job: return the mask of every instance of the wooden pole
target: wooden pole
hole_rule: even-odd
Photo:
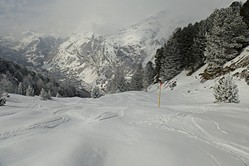
[[[163,81],[159,80],[159,88],[158,101],[158,108],[160,108],[160,104],[161,96],[161,92],[162,82]]]

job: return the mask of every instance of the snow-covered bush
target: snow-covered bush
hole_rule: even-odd
[[[216,83],[214,87],[214,94],[216,102],[234,103],[239,103],[239,97],[237,85],[235,83],[232,76],[228,75],[228,76],[223,77],[217,82]]]
[[[47,93],[42,87],[42,89],[39,96],[40,96],[42,100],[52,100],[50,93]]]

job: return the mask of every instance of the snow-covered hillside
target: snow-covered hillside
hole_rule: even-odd
[[[51,101],[42,101],[37,97],[25,97],[11,94],[5,107],[0,107],[0,166],[18,166],[22,165],[33,166],[43,165],[50,166],[60,165],[85,166],[125,166],[129,165],[140,166],[159,166],[163,165],[178,166],[243,166],[249,165],[249,105],[248,101],[249,89],[244,80],[235,80],[239,88],[240,104],[224,104],[214,103],[213,90],[214,80],[200,84],[199,74],[204,68],[192,76],[186,77],[187,72],[182,73],[171,81],[176,81],[177,85],[172,91],[167,84],[162,90],[161,107],[157,106],[158,90],[156,86],[150,88],[148,92],[128,92],[105,96],[98,99],[64,98],[55,98]]]

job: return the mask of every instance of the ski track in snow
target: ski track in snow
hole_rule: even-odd
[[[200,147],[201,151],[202,151],[208,155],[213,161],[216,165],[217,166],[222,166],[215,157],[215,156],[210,153],[207,151],[201,148]]]
[[[238,148],[234,146],[235,144],[231,145],[233,144],[230,142],[219,139],[216,137],[212,135],[211,135],[203,128],[197,123],[196,122],[194,118],[192,116],[192,121],[195,126],[196,126],[198,132],[199,131],[203,137],[197,136],[197,138],[205,142],[215,146],[225,151],[230,153],[237,158],[246,166],[247,166],[247,163],[246,158],[249,158],[249,153]],[[193,135],[195,136],[194,133]]]
[[[196,117],[192,116],[192,113],[184,112],[182,113],[175,113],[161,114],[150,120],[137,122],[132,122],[131,124],[143,127],[152,127],[165,129],[176,132],[181,133],[187,136],[204,142],[214,146],[218,148],[231,154],[241,161],[244,166],[248,166],[248,162],[245,160],[249,158],[249,148],[243,147],[234,143],[220,139],[210,134],[196,122],[195,118]],[[213,125],[215,126],[217,130],[224,134],[228,134],[228,133],[222,130],[217,122],[213,121]],[[221,166],[220,165],[213,155],[209,154],[211,153],[206,152],[215,162],[217,166]],[[175,127],[174,124],[179,124],[178,122],[182,123],[182,125],[178,127]],[[185,129],[186,127],[187,125],[187,129]]]
[[[56,127],[60,125],[69,121],[70,119],[70,117],[63,115],[48,121],[42,122],[37,123],[14,129],[6,130],[0,133],[0,140],[2,140],[16,136],[29,133],[33,130],[38,129],[51,129]]]
[[[111,119],[120,117],[124,117],[125,115],[124,111],[122,109],[119,113],[117,112],[105,112],[94,118],[97,120],[101,121]]]
[[[62,111],[67,110],[69,109],[64,108],[66,109],[60,109],[54,112],[53,116],[48,116],[48,120],[42,121],[38,120],[38,122],[34,122],[31,124],[26,124],[21,127],[11,129],[0,132],[0,140],[3,140],[17,136],[29,133],[36,130],[37,129],[41,130],[45,130],[52,129],[58,126],[71,120],[70,116],[69,116],[65,114],[58,114]],[[47,108],[42,106],[39,99],[35,99],[29,104],[28,104],[26,108],[29,110],[34,111],[46,111],[49,109]],[[6,115],[6,116],[15,115],[16,113],[17,112]],[[1,115],[0,117],[1,119]]]
[[[217,130],[218,130],[222,133],[224,134],[228,134],[226,131],[222,130],[217,122],[213,121],[213,124]]]

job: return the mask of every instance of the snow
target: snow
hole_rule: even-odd
[[[247,48],[243,48],[245,49],[240,53],[241,54],[232,60],[228,62],[224,65],[224,67],[232,65],[233,63],[238,64],[239,63],[249,56],[249,46],[245,47]]]
[[[55,98],[51,101],[43,101],[37,97],[28,97],[10,94],[6,106],[0,108],[0,166],[18,166],[22,165],[31,166],[53,166],[57,165],[64,166],[125,166],[129,165],[140,166],[158,166],[162,165],[175,166],[249,166],[249,107],[248,100],[249,94],[248,85],[242,80],[236,80],[239,90],[240,104],[222,104],[214,103],[213,89],[214,81],[210,81],[200,84],[199,72],[186,78],[187,71],[182,73],[163,87],[161,99],[161,108],[157,106],[158,91],[157,86],[150,87],[149,92],[129,92],[104,96],[98,99],[64,98]],[[177,85],[172,91],[168,85],[172,81],[176,81]]]

